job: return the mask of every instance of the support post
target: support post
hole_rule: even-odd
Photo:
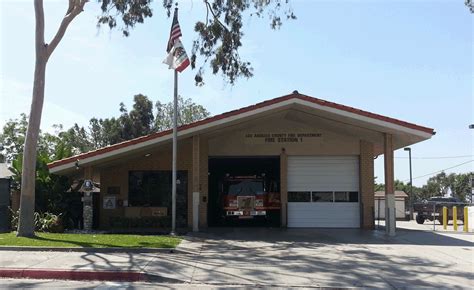
[[[281,211],[281,227],[287,227],[287,207],[288,201],[287,180],[287,162],[288,164],[287,157],[288,159],[285,148],[282,148],[280,156],[280,189]]]
[[[457,207],[455,206],[454,205],[452,209],[453,211],[453,227],[454,231],[458,231],[457,216]]]
[[[393,136],[387,133],[384,133],[384,156],[385,190],[385,206],[386,233],[390,236],[395,236],[396,223],[395,212],[394,182],[394,169]]]
[[[466,232],[470,231],[469,230],[468,219],[468,207],[464,206],[466,207],[463,208],[464,214],[463,231]]]
[[[200,193],[198,192],[193,192],[193,201],[192,210],[193,216],[192,214],[193,219],[193,223],[192,228],[193,228],[193,232],[198,232],[199,230],[199,213],[200,215],[199,209],[200,197]]]
[[[193,174],[193,179],[192,214],[192,227],[194,232],[199,231],[199,214],[200,209],[199,205],[200,201],[200,192],[201,188],[200,183],[200,136],[196,134],[193,138],[192,156],[193,164],[192,170]]]
[[[375,209],[374,200],[374,152],[373,143],[361,139],[360,144],[359,177],[360,191],[360,205],[361,209],[360,222],[361,228],[366,229],[374,229],[375,225],[374,218],[375,220],[374,207]],[[378,199],[378,203],[380,202]]]
[[[447,230],[448,216],[448,210],[446,206],[443,207],[443,213],[442,211],[443,217],[443,229],[446,230]]]

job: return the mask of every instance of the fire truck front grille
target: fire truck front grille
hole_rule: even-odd
[[[250,210],[254,208],[255,202],[255,197],[253,196],[239,196],[237,197],[238,203],[238,208],[241,210]]]

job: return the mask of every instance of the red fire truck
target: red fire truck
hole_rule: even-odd
[[[220,184],[220,193],[225,219],[247,219],[262,218],[269,219],[279,213],[281,205],[277,181],[266,178],[263,173],[262,176],[231,176],[227,175]]]

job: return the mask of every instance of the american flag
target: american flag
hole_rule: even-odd
[[[175,9],[173,20],[170,33],[170,36],[167,47],[167,52],[169,53],[173,47],[174,44],[176,40],[178,40],[182,35],[178,20],[177,9]]]

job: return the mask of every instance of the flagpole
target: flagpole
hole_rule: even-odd
[[[177,108],[178,96],[178,74],[177,70],[174,70],[174,97],[173,120],[173,134],[172,157],[172,224],[171,235],[176,235],[176,198],[177,176],[177,116],[178,112]]]
[[[177,126],[178,114],[178,73],[184,70],[190,63],[189,59],[179,38],[182,34],[179,26],[178,17],[178,9],[176,6],[170,33],[170,38],[168,42],[167,50],[168,56],[164,61],[169,67],[174,69],[174,89],[173,112],[173,127],[172,162],[172,196],[171,217],[172,215],[171,224],[171,235],[176,235],[176,202],[177,180],[177,132],[178,124]]]

